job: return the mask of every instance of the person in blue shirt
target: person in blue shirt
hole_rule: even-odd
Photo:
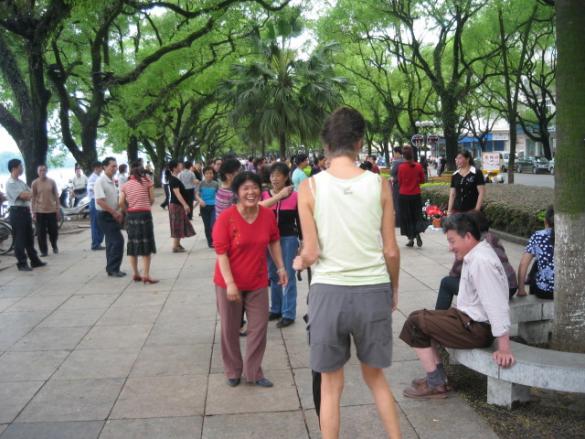
[[[546,211],[544,223],[546,229],[535,232],[530,238],[520,262],[518,270],[518,296],[526,296],[525,284],[528,282],[530,287],[530,294],[533,294],[542,299],[553,299],[554,287],[554,245],[555,241],[554,224],[554,210],[551,205]],[[526,276],[528,268],[533,259],[535,260],[532,268],[528,277]]]
[[[307,179],[308,177],[304,171],[304,168],[308,166],[309,161],[307,154],[301,153],[296,156],[295,162],[297,166],[293,173],[291,178],[295,191],[298,192],[299,186],[303,180]]]
[[[215,201],[216,193],[219,188],[219,183],[214,178],[214,169],[210,166],[208,166],[203,169],[204,179],[199,185],[196,194],[196,198],[200,206],[200,212],[204,225],[205,233],[209,248],[213,248],[212,235],[212,231],[215,220]]]

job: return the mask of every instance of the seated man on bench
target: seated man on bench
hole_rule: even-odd
[[[447,310],[419,310],[410,314],[401,331],[400,338],[414,349],[426,373],[426,377],[413,380],[412,386],[404,390],[404,396],[417,399],[437,399],[446,398],[450,390],[444,368],[435,345],[460,349],[468,349],[489,347],[497,337],[497,349],[493,355],[493,359],[499,366],[508,367],[513,364],[514,358],[510,348],[509,331],[510,326],[509,305],[509,289],[507,277],[501,262],[492,247],[486,241],[481,241],[479,227],[471,214],[459,213],[447,217],[443,223],[443,230],[446,234],[450,249],[458,259],[463,259],[463,265],[456,306]]]

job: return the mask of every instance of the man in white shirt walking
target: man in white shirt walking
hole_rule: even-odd
[[[506,273],[496,253],[487,242],[481,240],[479,228],[472,216],[464,213],[450,215],[443,223],[443,230],[446,234],[450,249],[458,259],[463,260],[463,265],[456,307],[448,310],[419,310],[411,313],[403,327],[400,338],[414,349],[426,373],[426,377],[413,380],[412,386],[404,390],[404,396],[416,399],[439,399],[446,398],[450,390],[442,362],[435,347],[436,343],[446,347],[465,349],[488,347],[497,339],[497,349],[492,356],[498,366],[509,367],[514,363],[514,357],[511,351],[509,336],[510,323],[509,308],[509,289]]]

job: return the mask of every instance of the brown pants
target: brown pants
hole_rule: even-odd
[[[401,331],[400,338],[410,346],[416,348],[423,348],[430,347],[432,340],[445,347],[464,349],[487,347],[494,343],[490,324],[474,322],[469,316],[453,307],[447,310],[417,310],[410,314]]]
[[[268,298],[268,289],[264,288],[254,291],[242,292],[242,302],[231,302],[227,300],[226,289],[216,286],[217,305],[221,321],[221,348],[225,374],[228,379],[240,378],[243,374],[249,382],[254,382],[264,377],[261,365],[267,342],[268,312],[269,305]],[[243,309],[245,309],[248,319],[246,350],[244,359],[242,359],[240,347],[240,328]]]

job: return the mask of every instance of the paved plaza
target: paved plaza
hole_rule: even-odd
[[[148,286],[133,282],[130,276],[120,279],[106,277],[104,252],[89,251],[89,230],[60,237],[60,255],[47,257],[48,266],[26,273],[17,272],[13,257],[1,257],[0,267],[12,266],[0,272],[0,439],[96,439],[185,439],[189,438],[222,439],[318,439],[320,435],[313,407],[306,332],[302,320],[308,288],[305,274],[299,290],[299,318],[296,324],[279,331],[271,321],[264,364],[265,375],[276,384],[270,389],[244,385],[228,388],[223,374],[219,341],[220,324],[217,316],[212,278],[215,255],[207,248],[199,216],[194,220],[198,236],[183,241],[188,253],[172,254],[167,213],[155,204],[154,211],[158,253],[153,259],[152,276],[162,281]],[[402,389],[423,373],[413,352],[396,337],[407,315],[416,308],[433,308],[440,279],[448,273],[453,257],[441,232],[427,232],[422,250],[405,248],[401,237],[400,309],[393,314],[394,340],[394,363],[386,372],[399,407],[404,438],[497,438],[488,425],[458,395],[440,401],[416,401],[403,398]],[[346,382],[342,405],[342,439],[385,438],[371,395],[361,378],[357,360],[354,355],[346,367]],[[513,266],[517,266],[523,248],[517,244],[504,243]],[[131,272],[125,259],[122,270]]]

